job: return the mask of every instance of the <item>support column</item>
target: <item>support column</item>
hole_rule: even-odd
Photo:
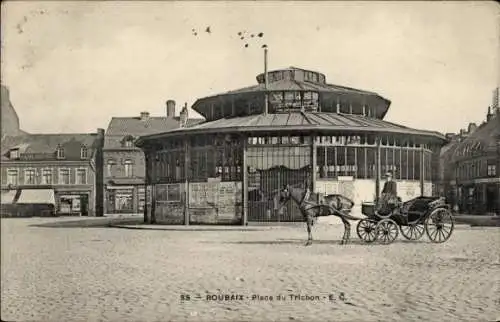
[[[190,163],[190,155],[189,142],[189,138],[186,137],[184,141],[185,164],[184,166],[185,186],[185,191],[184,212],[184,225],[188,226],[189,224],[189,179],[190,173],[189,169]]]
[[[316,194],[316,179],[317,153],[316,137],[313,133],[311,136],[312,143],[311,146],[311,159],[310,157],[312,167],[311,186],[311,192],[315,194]]]
[[[424,165],[425,160],[424,153],[424,149],[422,145],[421,144],[420,151],[420,186],[421,196],[424,196],[424,189],[425,171],[425,163]]]
[[[478,185],[483,188],[480,190],[482,190],[481,202],[479,203],[481,206],[481,211],[483,214],[490,210],[489,208],[488,210],[487,197],[487,184],[485,183]]]
[[[376,192],[375,197],[376,195],[376,201],[378,202],[380,195],[380,189],[381,169],[381,139],[378,137],[376,140],[376,181],[375,186]]]
[[[242,138],[243,155],[242,158],[242,192],[243,194],[242,199],[243,203],[242,212],[243,210],[242,217],[242,225],[247,227],[248,223],[248,186],[247,155],[247,151],[248,137],[244,136]]]
[[[235,107],[234,96],[232,96],[231,99],[231,116],[234,117],[236,113],[235,112]]]
[[[153,167],[152,165],[153,172],[150,178],[149,184],[151,185],[151,209],[149,221],[150,224],[155,224],[156,222],[156,181],[158,177],[157,174],[157,168],[159,167],[158,160],[159,155],[158,154],[158,150],[161,148],[157,146],[154,146],[152,150],[153,152],[154,150],[154,155],[151,155],[152,159]]]
[[[150,207],[151,207],[148,203],[149,194],[147,190],[149,190],[147,188],[150,182],[149,178],[152,169],[150,159],[150,155],[148,151],[142,151],[145,155],[145,171],[144,192],[144,210],[143,208],[144,214],[143,213],[144,219],[144,223],[148,223],[149,218],[148,213],[150,211]]]

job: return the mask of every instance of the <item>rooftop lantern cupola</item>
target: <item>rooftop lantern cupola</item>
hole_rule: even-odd
[[[193,104],[192,109],[204,116],[207,122],[230,118],[235,118],[253,115],[283,114],[326,113],[349,115],[356,115],[369,118],[383,119],[389,108],[391,102],[378,94],[374,92],[338,85],[326,83],[325,74],[307,69],[292,67],[268,71],[268,50],[267,45],[264,49],[264,72],[256,76],[257,84],[199,99]]]
[[[326,84],[326,78],[324,74],[317,72],[298,68],[294,67],[289,67],[289,68],[271,71],[268,72],[268,82],[271,83],[278,82],[283,80],[290,81],[295,81],[308,82],[318,84]],[[256,78],[258,83],[261,84],[265,83],[265,73],[259,74]]]

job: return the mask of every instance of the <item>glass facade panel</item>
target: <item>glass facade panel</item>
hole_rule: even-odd
[[[362,179],[368,178],[367,177],[366,154],[367,148],[362,147],[358,147],[357,149],[356,147],[356,164],[357,170],[356,174],[357,178]]]
[[[368,174],[367,178],[370,179],[374,179],[376,176],[376,148],[367,148],[367,162]]]
[[[182,140],[168,142],[161,150],[152,154],[150,163],[153,167],[151,179],[159,183],[172,183],[183,182],[187,178],[194,182],[206,181],[210,178],[218,178],[222,181],[241,181],[243,177],[243,139],[248,143],[247,171],[257,180],[259,176],[258,172],[275,168],[306,171],[311,177],[313,166],[310,159],[311,147],[311,137],[296,135],[278,136],[278,133],[265,136],[241,138],[237,136],[206,135],[189,139],[189,167],[185,170],[185,152]],[[370,135],[323,135],[317,136],[316,161],[315,169],[317,179],[336,179],[340,176],[351,176],[358,179],[369,179],[374,180],[376,176],[377,148],[374,144],[376,136]],[[397,140],[387,137],[380,142],[387,144],[380,147],[380,174],[391,171],[397,180],[420,180],[421,150],[417,148],[397,147],[397,143],[406,144],[401,140]],[[433,155],[431,151],[424,150],[424,179],[428,181],[432,179]],[[474,167],[465,167],[458,170],[461,176],[472,175],[469,171],[481,172],[479,163]]]

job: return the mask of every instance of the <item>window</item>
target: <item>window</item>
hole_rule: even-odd
[[[85,145],[81,147],[81,159],[87,159],[88,157],[88,150],[86,146]]]
[[[77,169],[76,172],[76,184],[87,184],[87,173],[86,169]]]
[[[19,173],[17,169],[8,169],[7,172],[7,184],[14,185],[18,185],[19,175]]]
[[[64,148],[59,145],[58,144],[57,151],[57,158],[60,159],[64,159],[65,157]]]
[[[124,164],[125,168],[125,176],[128,177],[132,177],[133,175],[133,162],[130,160],[126,160]]]
[[[143,211],[145,206],[145,188],[143,187],[139,187],[137,191],[138,195],[138,211]]]
[[[70,169],[60,169],[59,174],[59,184],[70,184]]]
[[[42,184],[52,184],[52,170],[50,169],[43,169],[42,172]]]
[[[25,176],[24,180],[25,184],[30,185],[36,184],[36,170],[34,169],[26,169],[25,172]]]
[[[128,139],[124,142],[124,146],[127,147],[133,147],[133,141],[132,139]]]
[[[160,184],[156,185],[156,201],[160,203],[165,202],[180,202],[181,200],[181,192],[180,185],[178,184]]]
[[[113,165],[115,165],[116,164],[114,160],[108,160],[107,163],[107,175],[108,177],[112,177],[113,176],[112,173],[112,169]]]
[[[496,176],[496,165],[492,164],[488,164],[487,169],[487,175],[492,177]]]
[[[18,159],[19,157],[19,149],[14,149],[10,151],[10,158],[13,159]]]

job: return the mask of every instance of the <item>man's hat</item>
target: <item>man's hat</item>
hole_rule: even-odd
[[[384,175],[384,177],[390,177],[388,176],[392,177],[392,173],[390,172],[386,172]]]

